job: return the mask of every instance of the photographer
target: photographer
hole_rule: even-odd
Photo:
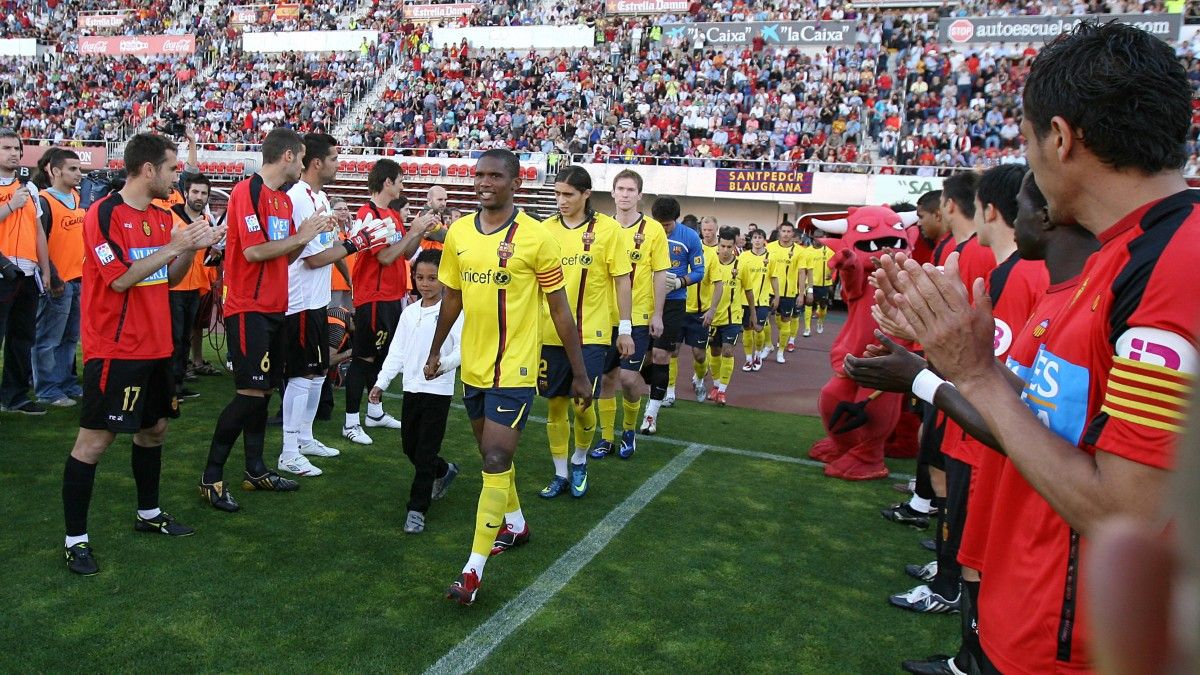
[[[12,130],[0,130],[0,331],[5,347],[3,377],[0,381],[0,407],[7,411],[41,416],[47,411],[28,397],[32,366],[32,350],[35,338],[35,323],[39,297],[51,284],[47,236],[38,223],[36,189],[23,184],[17,176],[23,149],[20,137]]]

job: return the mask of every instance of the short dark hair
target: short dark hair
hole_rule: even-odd
[[[660,196],[654,200],[651,209],[651,214],[653,218],[661,223],[673,222],[677,222],[681,212],[679,203],[674,197],[666,196]]]
[[[304,145],[304,156],[303,165],[305,169],[309,168],[312,162],[326,157],[332,148],[337,147],[339,144],[333,136],[325,133],[309,133],[304,135],[303,139]]]
[[[431,264],[436,267],[440,265],[440,261],[442,256],[442,251],[438,249],[425,249],[420,252],[413,264],[414,270],[417,265],[424,264]]]
[[[796,229],[794,224],[789,221],[785,221],[781,222],[776,229],[776,231],[782,230],[785,226],[794,230]]]
[[[1046,137],[1052,118],[1059,115],[1082,134],[1082,143],[1101,161],[1116,169],[1133,168],[1149,173],[1181,168],[1186,160],[1185,142],[1191,125],[1192,90],[1185,69],[1169,45],[1145,31],[1122,23],[1086,20],[1040,49],[1032,65],[1023,91],[1024,113],[1038,139]]]
[[[966,218],[973,218],[975,211],[974,204],[979,181],[979,175],[973,171],[966,171],[953,174],[944,181],[941,196],[942,200],[953,201]]]
[[[409,200],[406,195],[400,195],[389,203],[388,208],[395,211],[401,211],[408,206]]]
[[[1023,179],[1028,170],[1026,166],[1021,164],[1008,164],[994,167],[985,172],[979,182],[977,193],[980,204],[985,207],[990,204],[996,208],[1007,225],[1011,228],[1016,220],[1018,209],[1017,198],[1020,192]]]
[[[751,239],[755,236],[761,236],[766,240],[767,236],[766,232],[759,228],[755,227],[748,232],[746,236]]]
[[[67,160],[73,160],[80,161],[80,156],[75,152],[71,150],[60,148],[55,148],[54,151],[46,153],[47,158],[45,166],[47,170],[57,169],[61,169]]]
[[[932,190],[923,194],[917,201],[917,209],[929,213],[933,213],[939,210],[940,203],[942,194],[942,190]]]
[[[0,139],[8,138],[17,140],[18,144],[23,154],[23,139],[14,129],[6,127],[4,128],[0,128]]]
[[[735,241],[740,232],[737,227],[729,226],[724,226],[719,228],[718,237],[720,240]]]
[[[153,133],[145,132],[134,135],[126,144],[123,155],[124,163],[129,176],[135,176],[139,174],[142,166],[147,163],[158,166],[166,162],[168,152],[177,152],[177,145],[167,137]]]
[[[898,213],[913,212],[917,210],[918,207],[909,202],[896,202],[889,206],[893,212]]]
[[[639,193],[643,192],[644,184],[642,176],[632,169],[624,169],[616,174],[613,180],[612,187],[615,187],[619,181],[626,179],[633,180],[637,187]]]
[[[268,133],[261,146],[262,160],[264,164],[273,164],[281,160],[286,152],[291,151],[296,154],[302,153],[305,145],[304,140],[295,130],[282,127],[277,127]]]
[[[386,182],[390,180],[395,180],[399,178],[401,174],[401,166],[393,160],[384,158],[377,161],[371,168],[368,174],[367,181],[368,189],[371,194],[377,194],[382,191]]]
[[[479,160],[488,159],[494,159],[499,160],[503,163],[506,174],[509,178],[517,178],[520,174],[520,164],[518,156],[510,150],[499,148],[495,148],[485,152],[479,156]]]
[[[183,181],[183,187],[185,192],[190,191],[191,188],[196,185],[205,185],[211,192],[211,182],[209,178],[203,174],[198,173],[196,174],[188,174]]]

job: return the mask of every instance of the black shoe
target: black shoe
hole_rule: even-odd
[[[886,519],[896,523],[909,525],[918,529],[927,529],[929,525],[929,515],[918,512],[906,503],[900,503],[894,505],[889,508],[881,510],[881,515]]]
[[[938,567],[938,561],[934,560],[924,565],[909,564],[905,566],[905,572],[912,577],[927,583],[931,582],[936,578]]]
[[[87,542],[83,542],[70,547],[64,547],[64,555],[67,567],[72,572],[84,576],[91,576],[99,573],[99,569],[98,564],[93,556],[91,547]]]
[[[936,552],[937,548],[935,539],[925,539],[920,542],[920,545],[924,548],[930,551]]]
[[[283,422],[283,416],[282,409],[279,413],[272,417],[268,418],[267,423],[268,426],[282,426]]]
[[[201,393],[185,388],[180,388],[177,393],[177,398],[181,400],[189,399],[193,399],[199,397]]]
[[[189,370],[184,376],[183,380],[186,382],[194,382],[198,380],[198,376],[194,372]]]
[[[204,483],[202,478],[199,488],[201,497],[216,509],[231,513],[239,511],[240,507],[230,494],[228,489],[224,481],[218,481],[210,484]]]
[[[287,492],[300,490],[300,486],[298,482],[284,478],[277,474],[268,470],[267,473],[257,477],[250,476],[249,472],[245,472],[242,486],[244,490],[251,491],[257,490]]]
[[[136,532],[159,533],[170,536],[179,537],[189,536],[195,533],[195,529],[177,522],[175,518],[166,512],[161,512],[158,516],[148,519],[143,518],[138,514],[134,527]]]
[[[19,406],[6,408],[6,412],[16,412],[31,416],[38,416],[45,415],[47,411],[45,408],[33,401],[27,401]]]
[[[950,667],[951,657],[943,654],[931,656],[924,660],[909,660],[902,662],[901,666],[904,671],[918,675],[959,675],[959,672]]]

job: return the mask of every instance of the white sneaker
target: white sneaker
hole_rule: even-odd
[[[820,320],[818,320],[816,324],[816,329],[818,334],[823,333],[824,327],[824,322]]]
[[[705,388],[703,380],[694,376],[693,377],[692,381],[696,398],[697,401],[702,403],[707,400],[707,392]]]
[[[48,405],[55,407],[66,408],[75,406],[78,402],[68,397],[63,397],[49,402]]]
[[[803,337],[810,337],[811,335],[811,329],[806,328],[803,333]],[[821,332],[822,330],[821,326],[818,323],[818,332]]]
[[[401,429],[401,422],[390,415],[385,413],[379,417],[373,417],[369,414],[365,415],[365,426],[369,428],[382,428]]]
[[[775,359],[777,363],[782,364],[786,363],[783,349],[776,352],[776,359]]]
[[[768,345],[763,348],[759,354],[759,359],[764,359],[768,357],[772,353],[773,349],[772,345]]]
[[[340,451],[334,448],[330,448],[318,440],[314,439],[310,441],[301,442],[299,450],[302,455],[324,457],[335,457],[340,455]]]
[[[655,417],[647,415],[644,419],[643,423],[640,429],[640,433],[647,435],[654,435],[656,432],[656,421]]]
[[[742,368],[743,372],[751,372],[753,369],[753,360],[747,360]]]
[[[661,407],[670,408],[674,406],[676,400],[674,396],[668,394],[668,395],[664,397]]]
[[[363,429],[361,425],[355,425],[351,427],[343,427],[342,431],[343,437],[355,443],[363,445],[369,445],[373,444],[373,440]]]
[[[304,476],[313,477],[321,475],[323,472],[302,455],[298,455],[292,458],[285,458],[281,456],[278,465],[279,470],[285,472],[300,476]]]
[[[424,514],[416,511],[408,511],[403,531],[410,534],[418,534],[424,531],[425,527],[425,519]]]

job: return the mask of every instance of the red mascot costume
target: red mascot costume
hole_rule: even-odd
[[[894,250],[909,250],[911,246],[909,226],[916,220],[916,213],[897,214],[885,205],[850,209],[847,219],[821,221],[814,220],[813,225],[830,234],[842,234],[842,239],[829,239],[824,242],[837,252],[829,261],[829,266],[838,273],[842,288],[842,296],[848,307],[848,317],[830,352],[833,376],[821,390],[819,407],[828,435],[814,444],[809,453],[812,458],[826,463],[825,475],[849,480],[870,480],[888,477],[888,470],[884,463],[885,445],[897,425],[904,395],[861,388],[845,375],[842,362],[847,355],[862,355],[869,344],[876,342],[873,332],[878,326],[870,314],[875,292],[868,282],[874,266],[871,259]]]

